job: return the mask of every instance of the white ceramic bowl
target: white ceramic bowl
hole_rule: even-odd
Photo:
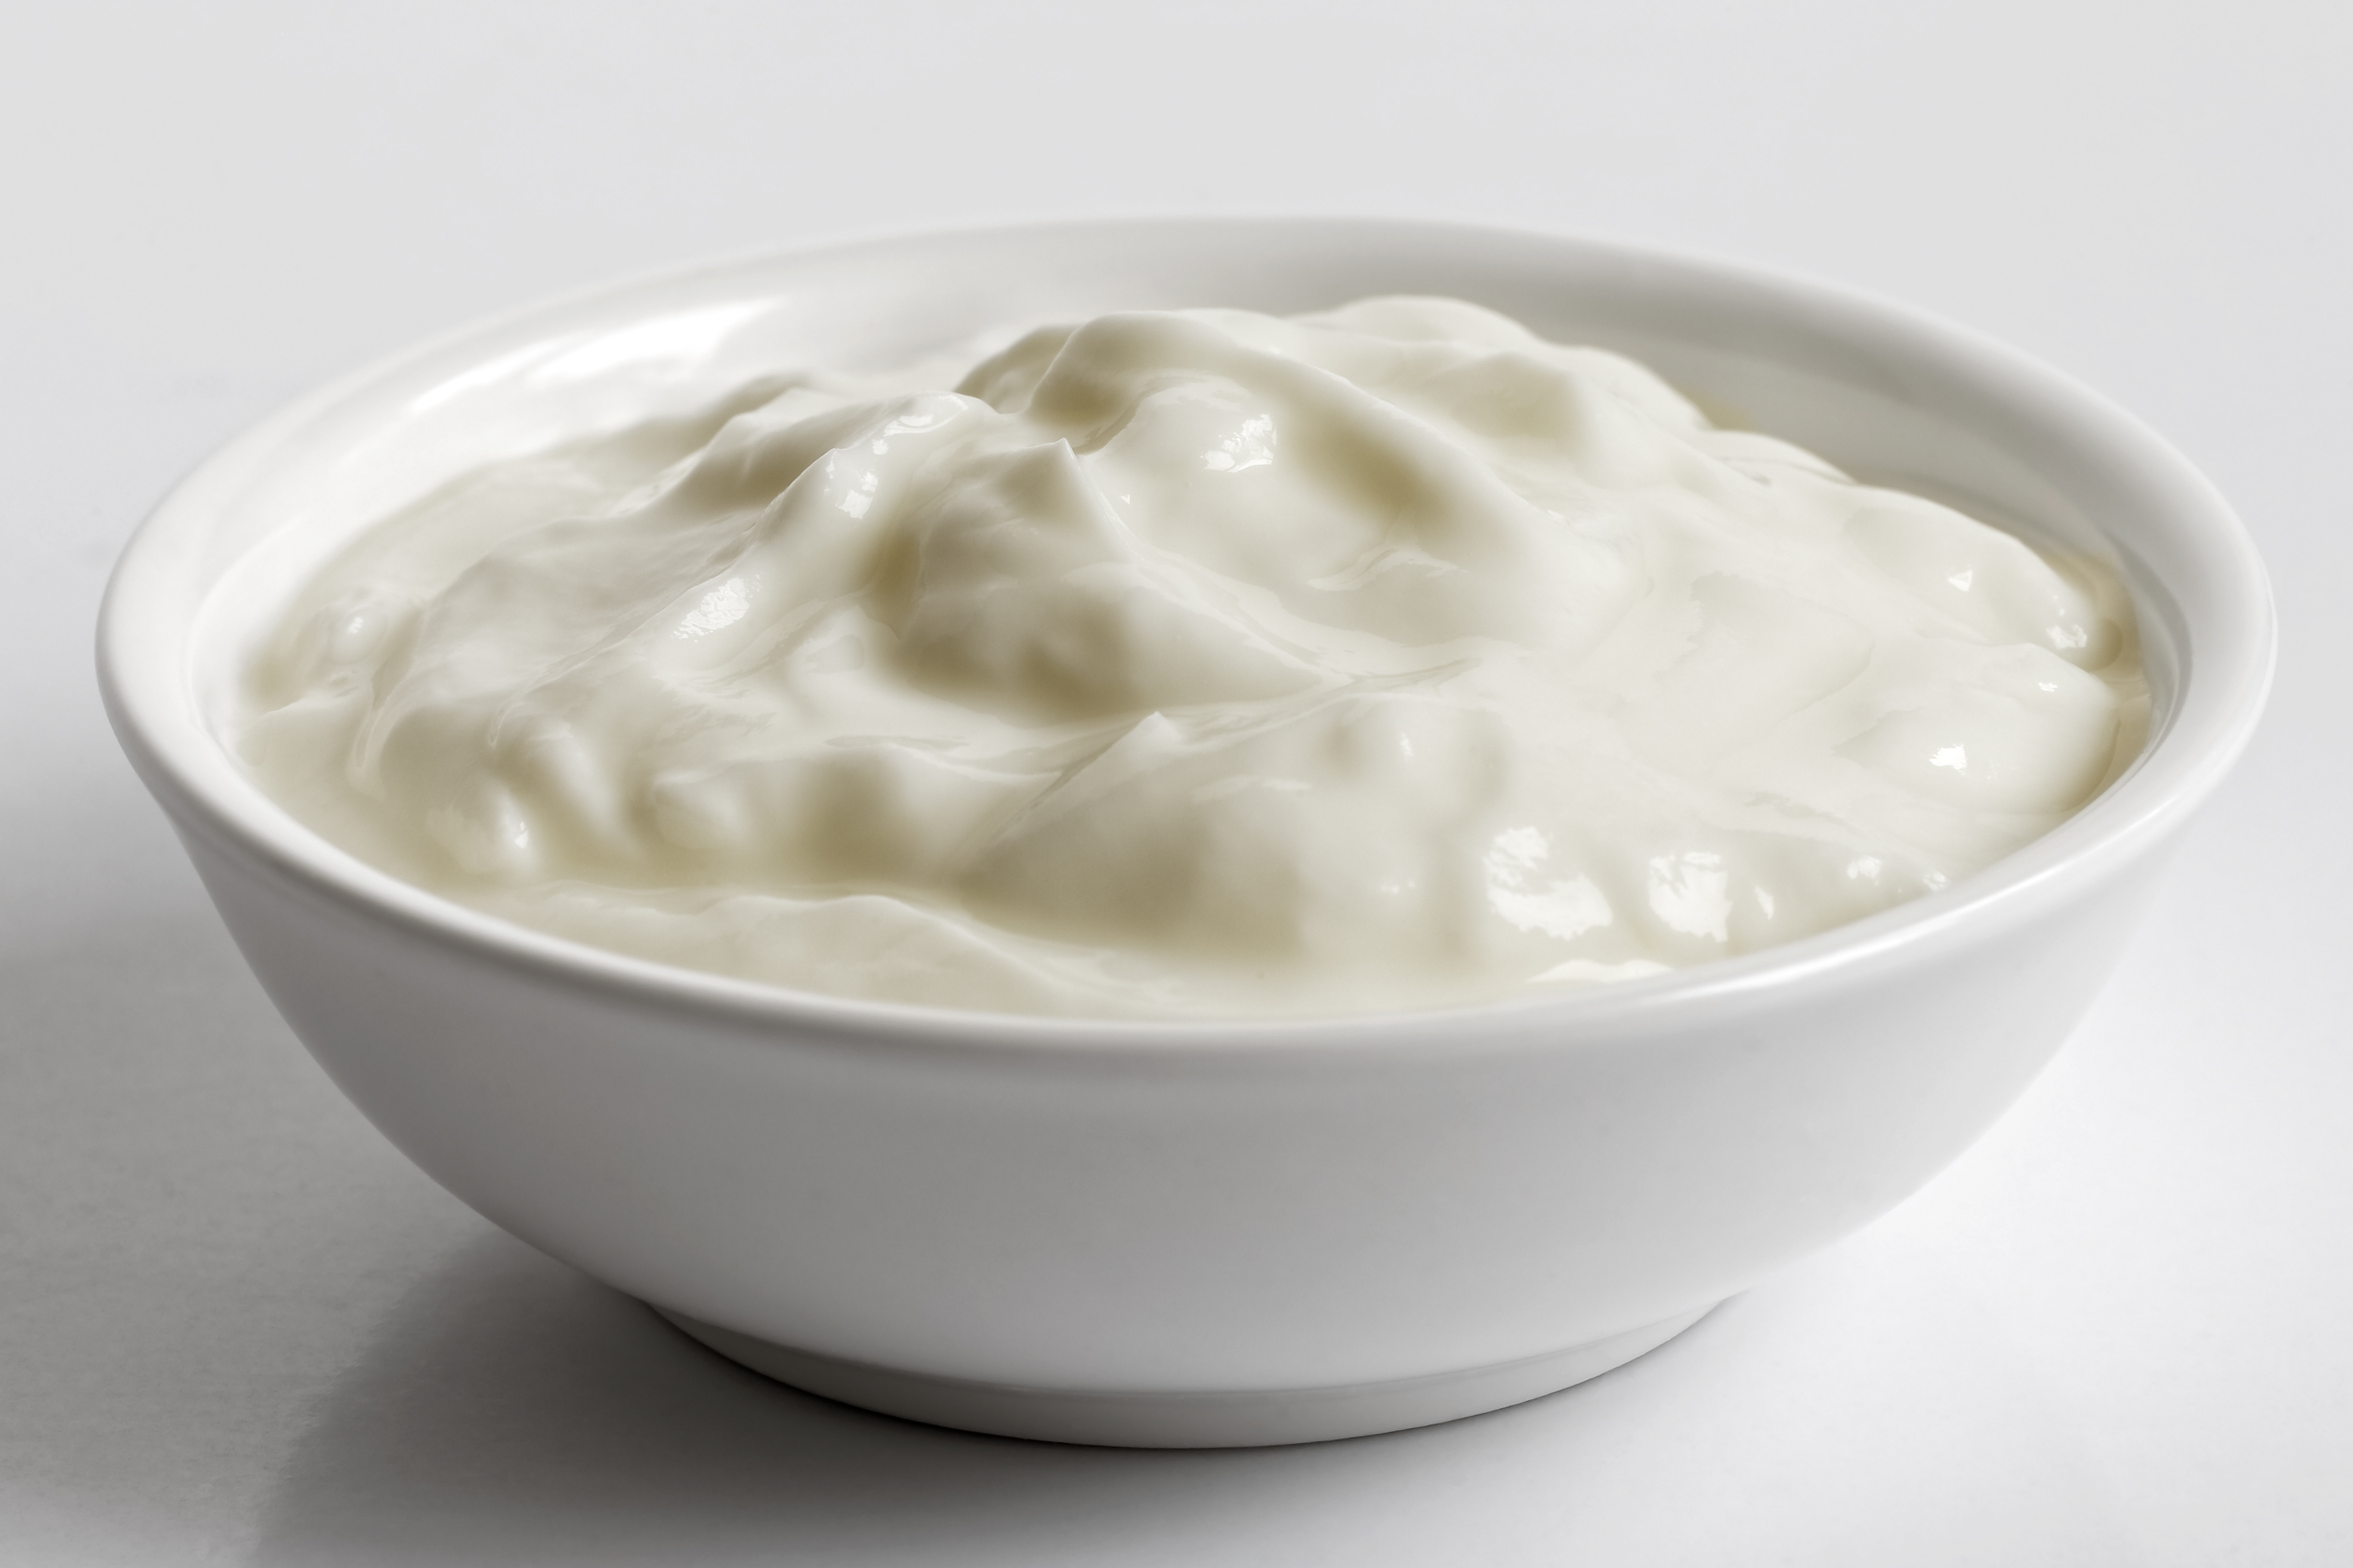
[[[121,561],[100,631],[102,681],[121,742],[174,824],[241,949],[295,1031],[373,1121],[434,1178],[514,1235],[650,1303],[728,1355],[823,1394],[955,1426],[1085,1442],[1179,1446],[1284,1443],[1460,1417],[1564,1387],[1642,1352],[1762,1275],[1860,1226],[1916,1188],[1978,1135],[2044,1064],[2105,980],[2179,833],[2242,748],[2266,693],[2274,629],[2261,564],[2223,500],[2159,438],[2065,377],[1965,331],[1841,292],[1715,264],[1561,238],[1395,223],[1250,221],[1089,225],[920,237],[728,263],[561,300],[448,337],[316,394],[227,447],[167,498]],[[2106,795],[2044,839],[1940,894],[1783,949],[1567,997],[1440,1012],[1261,1024],[1052,1021],[848,1003],[657,965],[507,925],[386,877],[305,829],[254,786],[216,727],[235,661],[291,584],[365,520],[485,458],[692,401],[711,382],[797,363],[890,363],[994,325],[1122,307],[1223,304],[1293,312],[1376,292],[1452,293],[1502,309],[1549,337],[1630,352],[1705,402],[1873,477],[1956,496],[2119,560],[2138,603],[2158,713],[2147,753]]]

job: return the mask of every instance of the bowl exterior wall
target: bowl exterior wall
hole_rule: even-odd
[[[362,1111],[428,1173],[493,1222],[605,1281],[679,1313],[819,1354],[932,1375],[1083,1391],[1238,1391],[1371,1383],[1493,1364],[1581,1343],[1711,1303],[1860,1226],[1911,1193],[1972,1142],[2046,1063],[2111,972],[2158,869],[2144,857],[2030,921],[1945,945],[1929,963],[1754,997],[1724,1016],[1583,1030],[1544,1007],[1459,1016],[1460,1052],[903,1051],[876,1041],[593,990],[330,896],[175,811],[193,859],[248,961],[297,1034]]]

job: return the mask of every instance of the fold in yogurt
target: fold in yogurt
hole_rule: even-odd
[[[1933,500],[1861,484],[1784,441],[1715,426],[1651,372],[1617,354],[1545,342],[1506,318],[1453,300],[1378,299],[1292,320],[1231,310],[1122,313],[1031,332],[976,365],[871,378],[804,374],[729,391],[700,419],[647,426],[482,468],[375,526],[308,585],[253,663],[241,752],[269,791],[319,831],[402,878],[522,924],[657,960],[835,994],[1019,1013],[1267,1016],[1455,1004],[1650,974],[1809,936],[1947,886],[2048,830],[2094,796],[2139,750],[2147,710],[2127,596],[2098,562],[2052,556]]]

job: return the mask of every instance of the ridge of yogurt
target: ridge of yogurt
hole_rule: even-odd
[[[305,586],[248,668],[239,751],[266,789],[308,824],[370,862],[456,900],[532,927],[660,961],[841,995],[1021,1013],[1269,1016],[1460,1003],[1650,974],[1809,936],[1948,885],[2050,829],[2098,793],[2139,751],[2148,711],[2128,597],[2100,563],[2050,555],[1933,500],[1862,484],[1787,442],[1715,426],[1655,374],[1620,355],[1546,342],[1501,315],[1454,300],[1377,299],[1291,320],[1224,310],[1119,313],[1031,332],[976,364],[864,378],[803,374],[733,389],[705,414],[491,465],[374,525]]]

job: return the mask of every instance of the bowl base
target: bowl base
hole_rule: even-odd
[[[1358,1436],[1441,1423],[1516,1405],[1581,1383],[1626,1363],[1673,1337],[1712,1310],[1714,1304],[1588,1343],[1511,1363],[1383,1383],[1288,1390],[1185,1393],[1103,1393],[992,1384],[914,1373],[798,1351],[655,1307],[667,1321],[710,1349],[755,1372],[821,1396],[885,1414],[953,1428],[1021,1438],[1096,1446],[1172,1448],[1273,1446]]]

